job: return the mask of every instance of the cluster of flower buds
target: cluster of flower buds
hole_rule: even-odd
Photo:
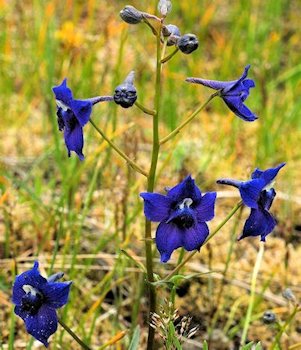
[[[162,34],[163,38],[167,39],[167,46],[176,46],[179,50],[185,54],[190,54],[198,48],[199,44],[197,37],[193,34],[184,34],[182,37],[178,26],[171,24],[163,25],[162,30]],[[137,24],[142,22],[146,22],[149,24],[148,20],[153,19],[161,22],[161,19],[155,16],[145,12],[142,12],[130,5],[126,5],[120,12],[120,16],[122,20],[129,24]],[[165,18],[170,11],[172,7],[171,1],[167,0],[160,0],[158,4],[158,10],[163,17]]]
[[[190,54],[198,48],[199,44],[197,37],[193,34],[186,34],[182,36],[179,29],[176,25],[170,24],[167,25],[162,28],[162,33],[163,37],[167,38],[167,45],[169,46],[173,46],[173,45],[177,46],[180,50],[182,52],[186,54]]]

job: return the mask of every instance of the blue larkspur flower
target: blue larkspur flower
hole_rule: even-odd
[[[249,95],[249,89],[255,87],[255,82],[251,79],[247,79],[248,72],[250,68],[250,65],[247,65],[244,70],[243,74],[239,79],[232,81],[225,82],[223,81],[207,80],[199,78],[187,78],[186,81],[189,82],[203,85],[212,89],[220,91],[220,96],[224,101],[230,109],[234,113],[243,120],[251,122],[259,118],[243,103]]]
[[[39,264],[36,260],[32,269],[17,276],[14,283],[13,290],[12,300],[15,305],[14,313],[21,317],[25,323],[26,327],[28,333],[48,347],[48,338],[57,330],[58,322],[56,311],[56,309],[62,307],[67,303],[71,284],[73,282],[55,282],[64,275],[61,273],[53,275],[47,279],[41,276],[38,268]]]
[[[67,85],[67,79],[64,79],[61,85],[52,88],[55,95],[57,106],[57,117],[59,130],[64,132],[65,143],[68,151],[69,158],[73,150],[78,156],[80,160],[84,160],[83,149],[84,143],[83,128],[89,121],[92,110],[92,106],[100,102],[113,100],[113,97],[109,96],[100,96],[92,98],[80,100],[74,99],[71,89]]]
[[[214,209],[216,197],[216,192],[209,192],[203,195],[192,178],[189,176],[179,184],[169,190],[166,195],[146,192],[139,194],[144,200],[144,214],[149,221],[160,222],[156,232],[156,244],[161,256],[161,262],[167,262],[170,258],[172,252],[179,247],[184,247],[185,250],[190,251],[200,249],[209,234],[209,230],[206,222],[211,220],[214,216]]]
[[[264,171],[257,168],[252,174],[250,181],[240,181],[229,179],[220,179],[216,183],[234,186],[239,189],[242,200],[245,205],[251,208],[250,216],[248,218],[244,226],[242,234],[239,238],[239,240],[250,236],[261,236],[261,241],[265,241],[268,234],[272,232],[277,223],[277,222],[273,216],[269,211],[276,195],[275,189],[270,187],[272,183],[279,171],[286,163],[282,163],[274,168],[271,168]]]

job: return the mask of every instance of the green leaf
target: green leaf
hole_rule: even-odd
[[[203,350],[208,350],[209,348],[208,349],[208,344],[206,340],[204,340],[203,346]]]
[[[137,325],[134,331],[132,339],[130,344],[128,350],[138,350],[140,338],[140,327],[141,326]]]
[[[258,342],[255,348],[255,350],[263,350],[261,343],[262,342]]]
[[[249,343],[243,346],[241,350],[251,350],[253,345],[255,344],[252,342]]]
[[[170,346],[174,345],[175,346],[177,350],[182,350],[182,347],[177,337],[176,332],[174,325],[172,321],[170,321],[169,324],[169,329],[167,343],[169,344],[166,344]]]

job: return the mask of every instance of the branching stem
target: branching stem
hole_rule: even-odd
[[[147,174],[145,170],[144,170],[137,164],[131,159],[116,145],[107,137],[104,133],[94,122],[90,117],[90,122],[93,126],[95,129],[110,146],[127,162],[133,169],[146,177],[147,177]]]
[[[213,98],[219,95],[219,91],[210,96],[206,102],[200,106],[185,120],[175,129],[168,135],[162,139],[160,141],[160,145],[164,144],[175,136],[188,124],[208,105]]]

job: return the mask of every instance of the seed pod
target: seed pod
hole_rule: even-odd
[[[262,319],[265,324],[272,324],[276,322],[276,316],[273,312],[268,310],[268,311],[265,312]]]
[[[199,45],[197,37],[193,34],[186,34],[182,36],[181,36],[178,41],[177,44],[178,48],[184,53],[186,54],[190,54],[191,53],[197,49]]]
[[[116,104],[120,105],[124,108],[128,108],[132,106],[135,102],[137,98],[137,91],[133,83],[134,81],[134,71],[131,71],[123,83],[117,86],[113,97]]]
[[[158,6],[158,10],[161,14],[161,15],[165,17],[171,10],[172,8],[172,4],[170,0],[160,0]]]
[[[167,46],[171,46],[176,44],[179,39],[181,35],[180,31],[178,27],[172,24],[170,24],[165,26],[164,26],[162,30],[162,33],[164,37],[168,37],[167,44]]]
[[[136,24],[140,23],[143,19],[143,15],[142,12],[141,12],[134,7],[129,5],[126,5],[123,10],[120,11],[120,16],[126,23],[131,24]]]

